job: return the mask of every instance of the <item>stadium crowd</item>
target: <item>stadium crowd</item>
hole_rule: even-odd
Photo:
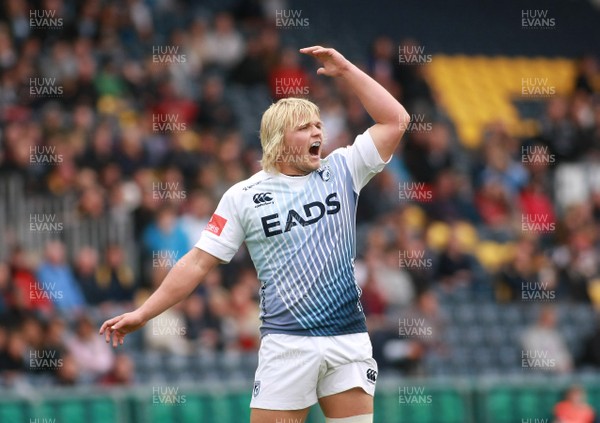
[[[55,11],[60,23],[31,26],[29,2],[7,0],[0,10],[0,179],[13,174],[23,179],[28,193],[55,197],[76,195],[78,219],[132,219],[139,253],[133,257],[123,244],[91,245],[70,253],[61,234],[37,251],[29,251],[17,242],[0,241],[0,359],[2,382],[9,385],[27,373],[46,373],[53,383],[69,385],[80,383],[122,384],[134,382],[134,364],[127,352],[114,352],[97,333],[97,322],[119,310],[128,310],[148,296],[169,269],[195,243],[226,188],[260,170],[259,121],[247,132],[229,93],[230,87],[264,90],[275,100],[289,92],[309,97],[320,106],[327,137],[327,151],[348,144],[372,123],[359,103],[342,84],[317,77],[312,66],[302,61],[294,46],[285,45],[272,21],[274,8],[285,9],[285,1],[275,1],[269,10],[247,0],[228,12],[203,9],[193,1],[159,0],[153,10],[142,0],[73,2],[60,0],[34,2],[38,9]],[[540,134],[532,139],[515,139],[501,122],[490,123],[477,150],[463,147],[427,80],[427,65],[399,64],[396,55],[397,43],[416,43],[382,36],[374,40],[361,65],[404,104],[410,113],[427,116],[427,130],[407,130],[402,146],[390,164],[362,191],[358,214],[358,255],[355,269],[380,368],[397,367],[406,372],[423,373],[422,360],[427,354],[451,354],[439,335],[449,323],[442,298],[462,289],[471,292],[478,301],[519,302],[523,295],[550,295],[556,302],[600,304],[600,191],[590,192],[587,201],[560,208],[553,182],[559,164],[600,162],[600,96],[594,82],[598,72],[594,58],[583,59],[572,95],[545,101]],[[230,263],[212,272],[191,297],[160,318],[129,348],[166,351],[183,355],[206,351],[255,351],[259,346],[258,293],[260,284],[244,247]],[[599,335],[596,331],[582,357],[566,357],[558,371],[569,371],[582,360],[600,367]],[[436,337],[398,336],[398,320],[423,318]],[[547,146],[554,163],[524,162],[521,146]],[[485,240],[505,246],[501,262],[490,264],[478,247]],[[523,215],[544,216],[551,229],[523,229]],[[51,150],[61,163],[31,162],[31,150],[42,156]],[[40,356],[60,360],[60,365],[35,366]],[[32,84],[53,93],[41,95],[31,94]],[[414,200],[402,200],[411,189],[419,194]]]

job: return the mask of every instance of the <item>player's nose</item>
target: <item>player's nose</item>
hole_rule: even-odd
[[[315,125],[312,125],[312,129],[311,134],[312,137],[320,137],[322,134],[322,129]]]

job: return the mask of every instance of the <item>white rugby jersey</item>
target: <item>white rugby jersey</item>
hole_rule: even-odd
[[[358,193],[374,175],[382,170],[386,163],[381,158],[368,131],[356,137],[354,145],[337,149],[321,162],[321,167],[307,175],[294,177],[260,171],[248,179],[236,184],[225,193],[196,246],[225,262],[229,262],[244,241],[257,271],[260,284],[261,336],[271,333],[311,336],[328,336],[366,332],[365,317],[359,300],[361,291],[356,282],[354,272],[356,216]]]

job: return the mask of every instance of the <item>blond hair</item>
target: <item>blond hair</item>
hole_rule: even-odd
[[[260,137],[263,154],[261,162],[264,171],[271,172],[279,172],[277,165],[278,158],[282,155],[284,148],[284,135],[286,130],[294,128],[308,122],[315,117],[320,120],[320,112],[318,106],[308,100],[301,98],[283,98],[270,106],[264,113],[262,117],[260,131]]]

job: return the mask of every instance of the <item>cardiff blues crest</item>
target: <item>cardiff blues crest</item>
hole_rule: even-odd
[[[317,170],[317,171],[322,179],[323,181],[327,181],[331,178],[332,174],[331,169],[329,165],[326,165]]]

